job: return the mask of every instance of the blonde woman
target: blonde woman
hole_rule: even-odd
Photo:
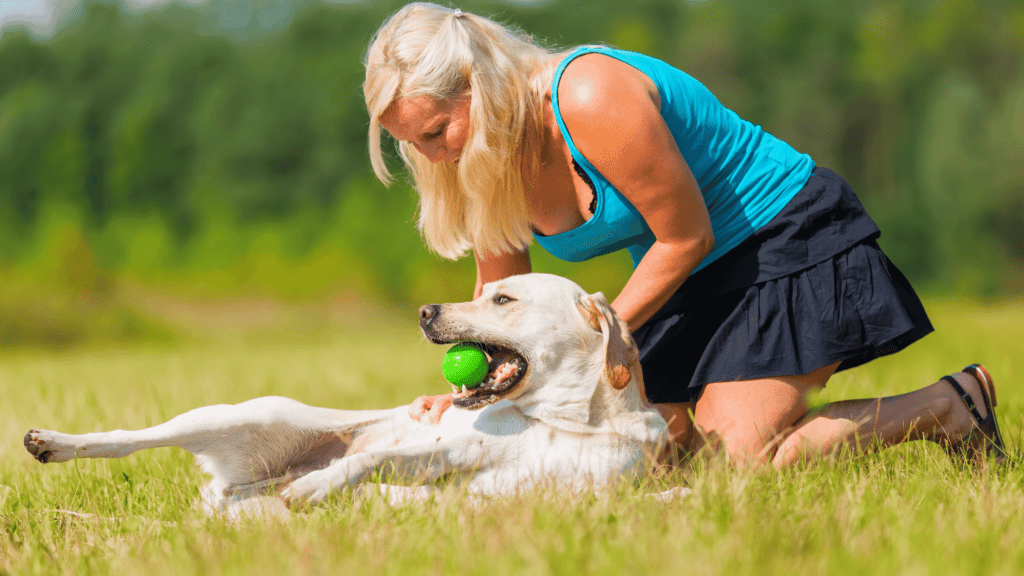
[[[910,284],[877,247],[879,231],[843,179],[721,105],[699,81],[657,59],[604,46],[582,46],[567,52],[549,51],[521,33],[484,17],[427,3],[411,3],[396,13],[378,30],[367,52],[364,94],[370,118],[369,144],[373,167],[383,183],[391,180],[381,152],[381,128],[394,137],[420,197],[419,229],[430,249],[452,260],[473,252],[477,265],[476,296],[484,283],[532,270],[526,247],[534,240],[560,258],[576,262],[625,247],[636,268],[612,306],[629,325],[639,346],[648,399],[670,420],[674,442],[685,450],[708,437],[735,460],[781,467],[803,457],[830,453],[846,445],[855,450],[927,438],[960,455],[1002,454],[1003,444],[993,412],[995,395],[986,369],[973,365],[920,390],[894,397],[839,402],[808,412],[806,394],[824,386],[833,373],[899,350],[933,330]],[[449,395],[421,398],[415,406],[435,419],[452,401]]]

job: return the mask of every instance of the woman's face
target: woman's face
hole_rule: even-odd
[[[458,97],[440,100],[425,96],[398,100],[389,107],[380,118],[381,125],[397,140],[408,142],[432,162],[443,161],[457,163],[468,138],[470,127],[470,96],[466,94]]]

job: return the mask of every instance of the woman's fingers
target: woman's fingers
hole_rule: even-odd
[[[432,396],[421,396],[415,399],[409,408],[408,412],[410,417],[417,421],[422,421],[423,416],[427,415],[429,424],[439,424],[442,413],[452,405],[452,393],[447,394]]]

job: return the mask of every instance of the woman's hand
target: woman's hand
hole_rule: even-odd
[[[422,422],[423,417],[427,416],[429,423],[433,425],[439,424],[442,413],[452,405],[453,399],[453,393],[433,396],[419,396],[410,406],[408,410],[409,416],[414,420]]]
[[[710,217],[699,187],[660,112],[660,96],[653,81],[632,66],[608,56],[594,53],[578,57],[565,70],[558,88],[560,111],[575,145],[597,170],[630,201],[651,228],[656,240],[612,305],[633,332],[662,306],[710,251],[714,243]]]

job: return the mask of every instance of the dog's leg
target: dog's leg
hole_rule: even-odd
[[[167,422],[150,428],[132,431],[120,430],[74,435],[48,430],[29,430],[24,439],[24,444],[29,453],[42,463],[62,462],[77,458],[121,458],[142,449],[171,446],[181,447],[193,453],[198,453],[205,446],[213,442],[215,437],[210,431],[221,428],[228,414],[236,407],[227,405],[215,405],[196,409],[178,416]]]
[[[358,453],[339,459],[326,468],[313,472],[297,479],[281,491],[281,496],[290,506],[302,502],[315,503],[323,501],[333,490],[346,488],[365,481],[377,470],[383,470],[400,478],[414,481],[419,484],[429,483],[450,472],[478,470],[484,464],[485,452],[480,441],[471,437],[439,441],[435,443],[401,447],[391,450]],[[501,458],[501,449],[493,453],[495,457]]]
[[[229,482],[241,484],[268,477],[260,474],[253,476],[254,468],[277,469],[285,465],[296,464],[296,456],[309,452],[311,446],[321,446],[336,440],[345,446],[327,451],[342,456],[350,438],[344,437],[352,428],[392,416],[397,410],[365,411],[342,411],[311,407],[287,398],[266,397],[234,405],[216,405],[199,408],[180,415],[165,423],[146,429],[131,431],[122,430],[74,435],[47,430],[31,430],[24,438],[24,446],[39,462],[63,462],[77,457],[100,458],[120,458],[142,449],[161,447],[179,447],[204,458],[204,467],[214,474],[222,473]]]

